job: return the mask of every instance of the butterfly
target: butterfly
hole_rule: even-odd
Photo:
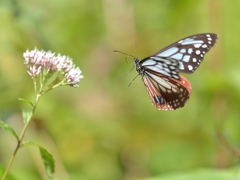
[[[213,47],[216,42],[218,38],[217,34],[211,33],[205,33],[203,34],[198,34],[187,37],[176,42],[160,50],[154,54],[141,60],[141,61],[133,56],[136,69],[139,75],[141,75],[152,103],[157,109],[162,110],[174,110],[183,107],[188,100],[191,93],[192,89],[190,82],[185,78],[178,73],[180,72],[190,74],[194,72],[198,68],[201,63],[203,59],[205,54]],[[115,50],[115,52],[122,52]]]

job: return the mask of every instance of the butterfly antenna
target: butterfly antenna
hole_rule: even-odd
[[[127,62],[128,58],[128,55],[127,57],[126,55],[125,60],[128,65],[128,60]]]
[[[133,80],[129,83],[128,87],[130,87],[130,86],[133,82],[139,75],[138,73],[137,77],[136,75]]]
[[[114,52],[118,52],[125,55],[135,58],[136,58],[136,57],[126,53],[116,50],[114,50]]]

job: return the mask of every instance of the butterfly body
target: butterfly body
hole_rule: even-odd
[[[204,34],[198,34],[184,38],[162,49],[155,53],[151,56],[147,57],[140,61],[140,60],[134,57],[134,62],[136,67],[136,71],[141,75],[152,103],[157,109],[162,110],[174,110],[178,108],[183,107],[188,100],[192,90],[191,83],[178,72],[188,73],[189,74],[194,72],[199,66],[203,59],[205,54],[213,47],[219,37],[215,34],[211,33],[206,33]]]

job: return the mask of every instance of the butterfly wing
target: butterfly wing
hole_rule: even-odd
[[[188,80],[183,77],[183,76],[179,75],[179,80],[174,79],[172,78],[168,78],[165,76],[161,74],[151,70],[147,70],[149,71],[145,71],[145,73],[142,77],[147,90],[147,91],[152,103],[157,109],[162,110],[174,110],[178,108],[183,107],[188,100],[192,90],[191,85]]]
[[[217,34],[209,33],[205,33],[207,34],[199,34],[187,37],[176,42],[153,54],[153,57],[159,57],[165,59],[169,59],[174,60],[179,62],[179,71],[185,73],[193,73],[199,66],[203,59],[205,54],[213,47],[216,42],[218,38]]]

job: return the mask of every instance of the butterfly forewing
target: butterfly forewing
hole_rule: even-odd
[[[175,60],[179,62],[179,71],[185,73],[193,73],[199,66],[203,59],[205,54],[213,47],[219,37],[215,34],[211,33],[206,33],[208,34],[199,34],[187,37],[176,42],[153,54],[153,57],[160,57],[162,58]]]
[[[178,71],[179,73],[179,62],[175,60],[171,59],[166,59],[159,57],[149,57],[144,59],[139,62],[140,66],[144,68],[144,71],[150,70],[163,75],[169,78],[180,79],[179,76]]]
[[[183,76],[179,75],[180,79],[180,80],[169,78],[164,77],[162,74],[156,73],[153,71],[147,71],[143,78],[144,83],[147,89],[148,94],[151,100],[153,105],[160,110],[174,110],[178,108],[183,107],[188,100],[191,93],[191,84]]]

